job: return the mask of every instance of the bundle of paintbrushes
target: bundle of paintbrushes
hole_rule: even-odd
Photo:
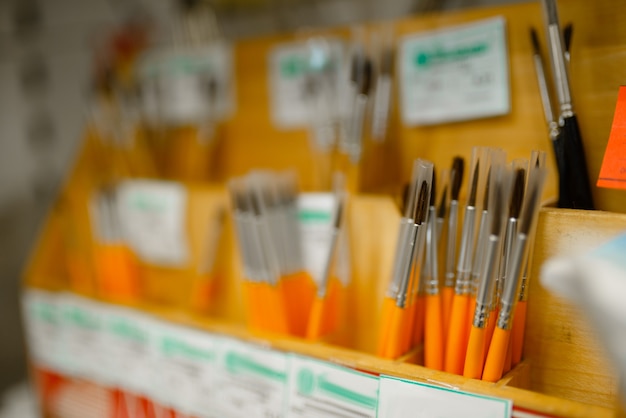
[[[322,277],[315,282],[304,267],[300,229],[298,221],[297,196],[295,180],[291,174],[277,174],[256,172],[246,177],[232,180],[229,185],[232,201],[232,208],[238,242],[241,253],[249,324],[252,329],[317,339],[333,332],[337,323],[337,284],[333,276],[333,269],[338,237],[343,224],[344,192],[336,192],[333,214],[329,249],[325,257]]]
[[[496,380],[521,360],[527,291],[526,278],[529,264],[528,243],[531,239],[545,176],[545,152],[533,152],[529,160],[519,159],[507,164],[504,150],[478,147],[473,150],[469,168],[469,184],[463,216],[459,221],[460,198],[465,163],[462,157],[454,157],[451,171],[442,171],[442,185],[438,205],[432,165],[421,161],[416,162],[400,228],[392,277],[384,302],[378,355],[388,358],[396,358],[423,343],[424,362],[427,367],[479,379]]]
[[[553,100],[550,93],[538,36],[534,28],[531,28],[531,40],[533,48],[533,58],[546,121],[550,138],[553,145],[556,163],[559,176],[559,195],[558,206],[563,208],[594,209],[591,187],[581,134],[572,102],[569,74],[570,48],[572,32],[572,26],[568,25],[561,33],[556,0],[542,0],[548,49],[558,106],[558,118],[555,117],[553,110]]]

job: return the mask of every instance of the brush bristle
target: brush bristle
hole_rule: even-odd
[[[502,184],[499,180],[498,182],[494,182],[494,186],[493,205],[491,231],[491,235],[499,235],[501,230],[502,224],[503,199],[502,196]]]
[[[483,199],[483,206],[482,210],[487,212],[489,205],[489,197],[491,178],[491,167],[490,167],[487,174],[487,178]]]
[[[446,209],[446,203],[448,190],[446,185],[443,190],[441,198],[437,213],[437,217],[441,219],[445,219]]]
[[[431,183],[430,203],[430,206],[435,206],[436,194],[436,173],[433,166],[432,180]]]
[[[480,161],[478,160],[473,173],[472,177],[472,181],[469,198],[468,201],[468,206],[475,206],[476,204],[476,199],[477,193],[478,183],[480,168]]]
[[[426,218],[426,216],[428,209],[429,196],[428,195],[429,190],[428,189],[428,185],[426,181],[422,181],[420,189],[417,200],[415,214],[415,224],[422,224]]]
[[[565,52],[569,52],[570,50],[571,43],[573,31],[573,25],[570,21],[565,27],[563,31],[564,44],[564,48]]]
[[[363,95],[368,95],[370,91],[372,83],[373,69],[371,60],[365,56],[363,63],[362,72],[360,75],[359,89],[359,93]]]
[[[518,219],[519,217],[524,197],[525,171],[523,168],[518,168],[515,173],[514,185],[511,197],[511,201],[509,209],[509,218],[513,218]]]
[[[519,232],[527,235],[530,231],[537,202],[539,198],[539,194],[540,188],[537,183],[533,186],[528,199],[524,208],[524,212],[520,223],[520,227]]]
[[[462,157],[454,157],[453,162],[451,176],[451,199],[458,202],[460,190],[462,184],[464,171],[464,161]]]
[[[530,34],[534,52],[535,55],[539,55],[541,54],[541,50],[539,41],[537,33],[534,27],[530,27]]]

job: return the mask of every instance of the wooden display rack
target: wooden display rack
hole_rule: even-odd
[[[432,370],[413,363],[417,353],[392,361],[373,356],[382,294],[390,275],[399,215],[392,199],[381,195],[352,195],[348,216],[351,247],[352,280],[349,304],[350,333],[340,341],[313,343],[293,338],[249,333],[244,326],[244,307],[241,296],[239,255],[233,238],[232,225],[228,225],[220,259],[224,273],[220,298],[210,318],[181,311],[188,295],[181,284],[193,269],[192,262],[186,270],[174,271],[146,266],[146,303],[138,307],[169,321],[228,335],[363,370],[451,387],[474,393],[511,399],[515,407],[548,415],[567,417],[611,417],[618,409],[616,378],[580,310],[546,292],[537,281],[541,264],[550,257],[581,252],[616,235],[626,224],[626,215],[604,212],[587,212],[546,208],[540,212],[531,275],[524,361],[497,383],[488,383]],[[419,156],[447,166],[455,154],[468,154],[473,145],[501,146],[511,158],[527,156],[531,149],[543,149],[551,155],[532,66],[528,26],[542,27],[539,4],[519,5],[408,19],[395,23],[397,36],[499,15],[507,19],[511,72],[512,114],[503,117],[419,129],[401,127],[396,114],[392,128],[394,135],[381,166],[374,167],[381,176],[362,186],[367,190],[385,189],[388,184],[409,178],[410,162]],[[239,42],[236,47],[237,114],[225,125],[223,141],[218,147],[218,176],[221,181],[257,167],[286,168],[297,167],[305,189],[312,187],[311,164],[305,131],[280,132],[270,125],[266,65],[268,51],[278,43],[292,38],[283,36]],[[594,76],[608,60],[616,70],[626,57],[612,54],[626,43],[626,32],[621,25],[602,22],[604,15],[625,13],[614,1],[589,2],[574,0],[563,2],[561,20],[576,22],[572,67],[572,78],[592,177],[596,179],[618,87],[605,78]],[[71,290],[97,299],[89,278],[74,284],[69,281],[64,261],[64,230],[68,207],[85,240],[80,247],[87,261],[92,241],[86,204],[96,159],[88,139],[56,207],[52,210],[25,273],[24,286],[52,290]],[[228,202],[223,186],[188,185],[189,195],[187,231],[194,260],[198,260],[207,212]],[[624,197],[609,191],[594,191],[598,206],[607,210],[623,207]],[[546,193],[553,196],[556,189],[555,175],[551,175]],[[397,171],[384,169],[400,160]],[[609,19],[617,23],[618,15]],[[548,159],[553,174],[553,162]]]

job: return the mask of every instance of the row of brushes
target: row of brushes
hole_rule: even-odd
[[[344,194],[338,191],[336,195],[329,249],[322,275],[317,284],[304,268],[302,253],[302,245],[298,221],[296,183],[293,175],[255,172],[246,177],[231,180],[229,187],[232,200],[233,219],[243,262],[250,328],[257,330],[317,339],[331,332],[335,327],[337,318],[330,314],[334,310],[329,305],[335,284],[331,277],[333,261],[336,250],[336,244],[342,225]]]
[[[378,355],[388,358],[396,358],[418,344],[424,343],[424,362],[427,367],[482,379],[486,357],[491,351],[491,336],[498,327],[509,332],[513,325],[513,308],[521,312],[515,322],[514,338],[507,338],[507,342],[516,340],[505,348],[503,358],[510,357],[510,364],[520,362],[525,312],[527,266],[530,261],[525,252],[537,211],[545,174],[545,152],[532,152],[531,161],[519,159],[507,164],[504,150],[476,147],[472,154],[468,193],[458,245],[460,196],[465,164],[462,157],[454,157],[451,170],[442,172],[443,187],[437,208],[435,178],[432,164],[420,160],[416,161],[400,227],[392,278],[383,305]],[[489,370],[499,368],[492,363],[498,358],[498,349],[494,347]],[[439,249],[444,250],[441,267]],[[482,193],[482,207],[477,203]],[[522,250],[522,260],[515,259]],[[509,367],[503,364],[500,374]],[[484,379],[493,379],[488,372]]]

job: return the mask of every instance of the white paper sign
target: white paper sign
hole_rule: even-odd
[[[405,125],[425,125],[487,117],[506,114],[510,111],[510,92],[508,70],[508,59],[504,18],[498,17],[461,26],[408,36],[402,40],[399,53],[399,68],[402,117]]]
[[[304,193],[299,195],[297,202],[300,230],[302,245],[303,262],[306,270],[318,284],[321,278],[331,242],[332,224],[332,220],[335,203],[335,198],[333,194],[329,193]]]
[[[288,400],[287,405],[287,417],[376,417],[378,394],[378,378],[374,376],[324,362],[291,354]],[[387,415],[377,415],[382,417]]]
[[[186,230],[187,191],[181,184],[170,182],[142,180],[132,180],[121,183],[118,189],[118,203],[120,217],[126,239],[138,256],[147,262],[159,265],[176,267],[185,264],[189,254]]]
[[[509,400],[471,394],[450,389],[410,381],[387,376],[381,376],[380,383],[378,406],[378,416],[389,418],[454,418],[462,417],[467,418],[510,418],[512,411],[512,402]]]
[[[234,417],[243,417],[274,418],[283,417],[282,413],[287,389],[288,367],[288,356],[281,352],[256,346],[227,338],[221,346],[218,362],[218,370],[214,379],[215,401],[214,410],[217,416]]]
[[[279,45],[272,50],[269,56],[269,81],[272,119],[275,125],[283,129],[303,128],[313,121],[324,124],[329,122],[325,118],[331,118],[336,115],[340,107],[337,99],[340,97],[338,90],[342,73],[342,63],[343,44],[337,40],[320,38],[302,42],[296,42]],[[314,116],[312,112],[323,112]],[[325,104],[319,109],[320,101]]]

